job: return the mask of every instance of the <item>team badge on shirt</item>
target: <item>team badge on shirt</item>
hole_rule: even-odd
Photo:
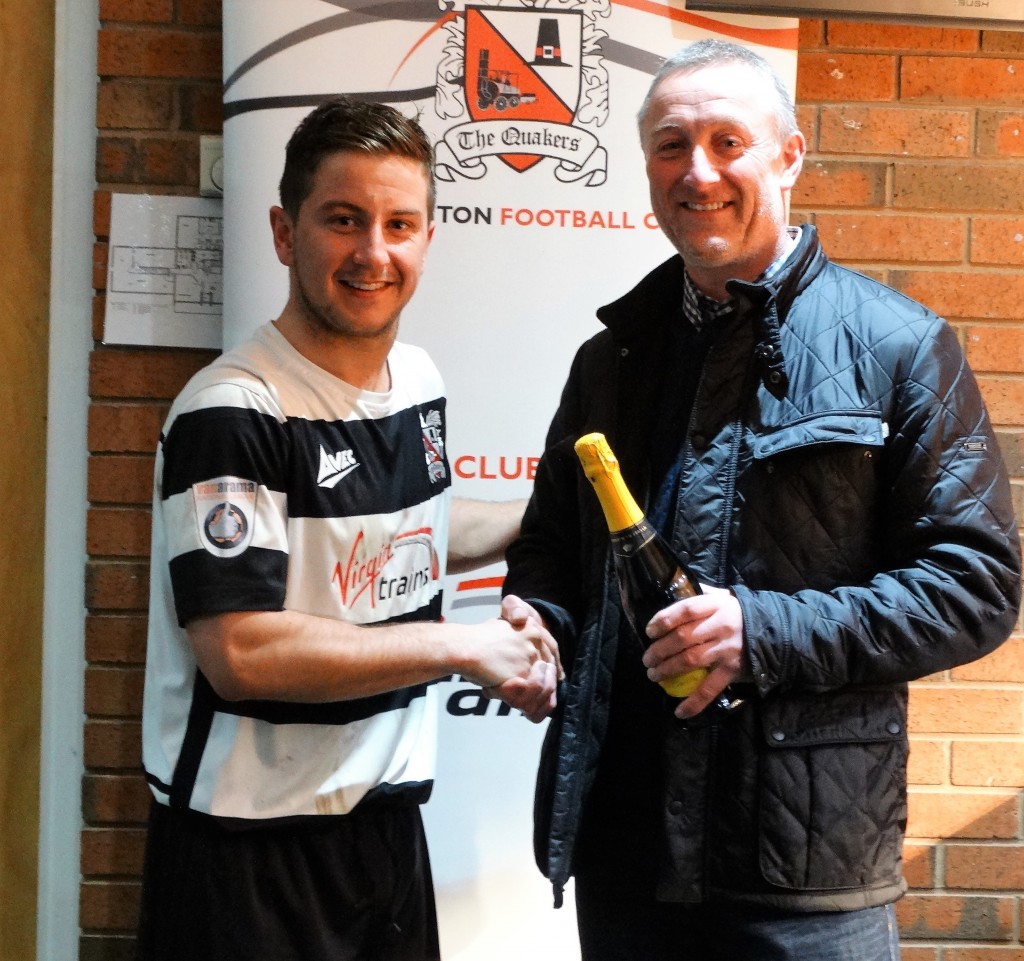
[[[432,483],[437,483],[445,479],[447,472],[444,456],[444,443],[442,419],[440,411],[433,409],[425,413],[420,413],[420,419],[425,455],[425,459],[428,475]]]
[[[214,556],[226,558],[234,557],[244,552],[251,542],[255,523],[258,487],[255,482],[238,477],[226,476],[197,483],[191,488],[203,547]]]

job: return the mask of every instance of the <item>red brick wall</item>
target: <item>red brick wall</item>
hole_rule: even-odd
[[[830,254],[923,300],[955,323],[981,382],[1014,478],[1019,515],[1024,489],[1024,140],[1024,34],[803,21],[797,82],[800,119],[809,141],[807,164],[794,199],[795,218],[815,221]],[[198,194],[199,136],[220,129],[220,3],[216,0],[101,0],[95,222],[96,347],[90,359],[87,670],[81,902],[82,961],[121,961],[130,957],[148,792],[139,772],[139,737],[148,569],[148,515],[153,452],[168,403],[190,374],[213,356],[203,351],[106,347],[100,344],[111,192]],[[906,961],[1024,961],[1019,904],[1024,893],[1024,638],[1017,636],[985,661],[916,684],[911,701],[913,757],[907,872],[913,891],[899,905]]]
[[[90,385],[86,597],[87,601],[83,810],[81,906],[81,961],[128,961],[138,909],[138,886],[149,792],[139,772],[141,707],[148,581],[149,517],[154,450],[167,406],[189,376],[214,356],[207,351],[105,347],[101,341],[111,192],[198,195],[200,134],[221,131],[221,5],[219,0],[101,0],[99,30],[95,224],[95,349],[90,358]]]
[[[815,221],[827,251],[836,259],[878,277],[934,308],[954,324],[981,384],[1014,480],[1018,517],[1024,485],[1024,210],[1024,34],[806,21],[801,26],[797,92],[801,124],[810,141],[807,163],[794,200],[796,218]],[[897,907],[906,961],[1023,961],[1020,908],[1024,885],[1024,826],[1021,799],[1024,777],[1024,638],[1017,636],[985,660],[914,684],[911,700],[911,793],[905,868],[912,891]]]

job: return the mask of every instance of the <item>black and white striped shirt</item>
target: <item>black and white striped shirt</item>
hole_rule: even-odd
[[[183,626],[195,617],[226,612],[294,610],[361,625],[440,618],[452,480],[445,450],[445,399],[440,374],[422,349],[396,343],[389,356],[392,389],[383,394],[357,390],[303,358],[270,323],[249,341],[196,374],[176,400],[165,424],[156,462],[150,616],[143,726],[144,766],[156,799],[225,818],[262,819],[346,813],[365,798],[399,794],[420,802],[429,794],[435,763],[436,711],[433,686],[423,685],[368,698],[324,704],[221,701],[198,669]]]

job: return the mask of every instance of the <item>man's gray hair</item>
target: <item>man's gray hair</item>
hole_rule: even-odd
[[[776,122],[780,143],[798,131],[793,98],[782,79],[768,61],[748,47],[735,43],[713,39],[704,39],[688,45],[666,59],[653,79],[638,113],[638,124],[642,137],[643,129],[656,89],[665,78],[676,73],[693,71],[699,69],[740,63],[760,73],[776,92]]]

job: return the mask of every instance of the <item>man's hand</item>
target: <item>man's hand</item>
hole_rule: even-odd
[[[714,701],[729,684],[750,673],[744,646],[742,613],[738,602],[731,592],[725,589],[702,585],[703,594],[677,601],[656,614],[647,625],[647,636],[655,639],[643,656],[643,663],[648,669],[648,677],[655,682],[701,667],[709,671],[708,675],[690,696],[681,701],[674,711],[678,718],[688,718],[697,714]]]
[[[509,595],[502,600],[501,619],[517,631],[529,634],[540,642],[539,657],[531,665],[526,675],[518,674],[500,683],[484,688],[488,696],[499,698],[510,706],[519,710],[532,722],[539,723],[554,709],[557,697],[557,685],[563,674],[559,658],[557,644],[544,625],[540,616],[533,607],[513,595]]]

